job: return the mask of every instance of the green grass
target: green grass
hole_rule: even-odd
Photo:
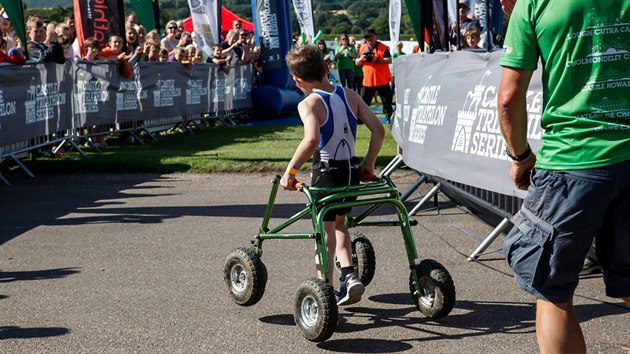
[[[146,138],[144,145],[119,142],[113,137],[108,140],[109,146],[103,149],[103,153],[98,153],[87,147],[83,148],[89,157],[83,158],[75,150],[54,158],[39,157],[26,161],[27,167],[36,173],[56,172],[166,173],[271,172],[278,173],[284,171],[295,149],[301,140],[303,132],[301,125],[285,125],[283,126],[229,126],[207,127],[203,131],[195,130],[194,134],[176,133],[159,136],[159,143]],[[383,169],[396,154],[396,144],[388,133],[377,162],[377,169]],[[358,157],[366,152],[369,140],[369,131],[362,124],[358,129],[358,136],[356,150]],[[311,164],[306,164],[303,169],[309,168]]]

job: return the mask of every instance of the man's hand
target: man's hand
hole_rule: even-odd
[[[534,167],[536,160],[536,155],[532,152],[529,157],[524,160],[520,161],[512,161],[512,164],[510,172],[510,177],[518,189],[527,190],[530,184],[530,179],[531,171]]]
[[[510,16],[513,10],[516,0],[500,0],[501,4],[502,4],[502,8],[504,12],[507,16]]]

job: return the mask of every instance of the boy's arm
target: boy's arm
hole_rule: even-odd
[[[318,108],[324,109],[320,102],[321,107],[316,106],[318,102],[318,98],[310,97],[313,99],[304,99],[298,106],[298,111],[304,126],[304,135],[302,140],[298,146],[280,182],[281,186],[286,190],[295,190],[294,185],[296,178],[296,174],[299,169],[315,152],[320,142],[319,121],[317,111]]]
[[[361,98],[356,92],[350,90],[346,90],[346,93],[351,92],[351,94],[355,95],[355,101],[358,102],[358,117],[370,131],[371,135],[368,150],[363,160],[360,165],[360,171],[361,179],[365,181],[370,180],[374,175],[375,163],[383,143],[385,135],[385,130],[382,124],[374,113],[370,108]]]

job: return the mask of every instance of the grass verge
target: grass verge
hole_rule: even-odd
[[[226,126],[208,127],[201,130],[195,130],[194,134],[177,133],[160,136],[157,143],[147,139],[143,145],[123,142],[114,137],[108,140],[109,145],[100,154],[88,147],[84,148],[89,157],[83,158],[75,150],[53,158],[40,156],[26,161],[27,167],[36,173],[66,173],[89,172],[130,173],[207,173],[230,172],[283,172],[302,136],[303,132],[301,125],[282,125],[280,126]],[[396,154],[396,145],[388,132],[377,162],[377,170],[384,168]],[[369,132],[365,126],[359,125],[356,149],[358,157],[366,152],[369,141]],[[306,164],[303,169],[310,169],[310,164]]]

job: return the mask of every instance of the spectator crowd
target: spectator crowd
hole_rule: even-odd
[[[197,44],[193,34],[184,30],[184,21],[168,21],[164,29],[164,36],[156,29],[148,31],[139,23],[135,14],[126,17],[124,33],[112,34],[106,43],[101,43],[93,37],[86,38],[80,50],[76,37],[74,15],[69,13],[61,23],[50,21],[38,16],[30,16],[25,23],[26,44],[22,43],[13,30],[10,20],[5,12],[0,18],[0,62],[16,64],[51,62],[62,64],[68,61],[86,60],[93,61],[118,62],[122,63],[122,74],[126,76],[131,75],[131,67],[140,62],[177,62],[187,65],[202,63],[218,64],[226,74],[237,64],[252,64],[254,68],[253,72],[259,75],[261,67],[257,61],[261,49],[255,46],[252,32],[242,28],[241,20],[234,20],[233,26],[221,42],[214,45],[212,53],[204,54]]]

